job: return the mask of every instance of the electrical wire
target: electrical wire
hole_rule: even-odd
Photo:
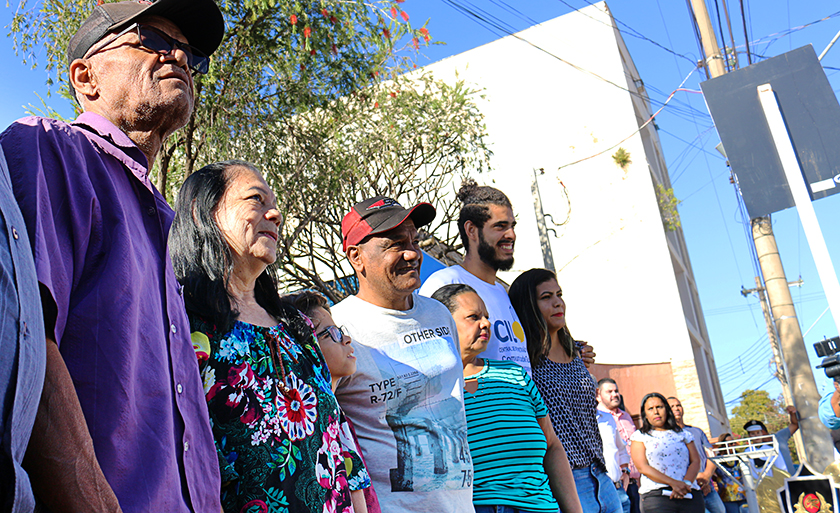
[[[727,362],[717,366],[718,373],[719,373],[728,369],[731,367],[740,365],[741,359],[742,358],[747,356],[753,354],[755,350],[760,347],[761,343],[769,336],[765,333],[761,336],[739,355],[733,359]]]
[[[722,307],[706,310],[704,308],[704,315],[707,316],[723,315],[743,312],[749,310],[752,303],[748,304]],[[816,292],[814,293],[800,295],[802,299],[794,302],[794,305],[799,305],[803,303],[818,301],[825,301],[825,294],[820,292]]]
[[[770,372],[771,378],[775,375],[770,371],[771,361],[765,361],[766,367],[759,369],[739,383],[739,384],[732,388],[732,392],[728,394],[724,394],[724,401],[727,397],[731,397],[733,393],[740,395],[748,383],[754,382],[766,376],[764,373]]]
[[[725,40],[720,13],[720,9],[718,0],[715,0],[715,5],[716,13],[719,29],[720,37],[720,41],[724,42],[724,48],[725,46]],[[731,70],[728,58],[724,58],[724,65],[728,73]]]
[[[581,72],[592,76],[619,89],[646,100],[649,100],[644,96],[582,67],[568,61],[546,49],[524,38],[517,34],[512,26],[505,27],[506,23],[480,9],[473,6],[466,0],[441,0],[477,23],[483,26],[492,32],[502,35],[493,31],[498,31],[505,35],[513,37],[518,40],[525,43],[549,56],[562,62]],[[470,7],[465,6],[464,4],[470,4]]]
[[[691,90],[682,88],[682,87],[691,75],[695,72],[697,68],[695,68],[686,76],[680,84],[669,96],[660,108],[647,119],[639,128],[623,139],[609,147],[589,156],[567,164],[562,165],[557,168],[559,170],[591,159],[601,155],[613,149],[637,134],[651,123],[656,116],[660,113],[674,96],[678,92],[700,93],[700,91]]]
[[[757,387],[753,388],[749,388],[752,390],[759,390],[777,378],[776,376],[772,376],[763,383]],[[737,398],[733,399],[725,402],[726,405],[734,404],[742,399],[740,392]]]
[[[615,28],[623,34],[646,41],[673,55],[684,59],[691,63],[693,66],[697,66],[697,60],[693,59],[686,55],[677,52],[649,38],[640,32],[631,27],[627,24],[615,17],[611,11],[611,15],[616,24],[624,26],[627,30],[623,30],[616,26]],[[598,21],[605,24],[604,22],[593,17],[583,12],[566,1],[564,0],[557,0],[578,12]],[[596,5],[588,0],[583,0],[590,6]]]

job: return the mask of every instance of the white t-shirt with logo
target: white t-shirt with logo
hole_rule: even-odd
[[[352,296],[335,305],[332,312],[336,324],[344,327],[351,338],[357,361],[357,372],[339,381],[335,394],[343,411],[353,422],[366,463],[383,512],[473,513],[472,496],[473,465],[469,451],[463,392],[463,368],[454,320],[443,304],[415,294],[413,307],[406,311],[381,308]]]
[[[474,275],[459,265],[454,265],[444,269],[440,270],[431,275],[424,283],[418,292],[424,296],[431,297],[439,288],[445,285],[456,283],[468,285],[475,289],[487,307],[491,324],[491,337],[486,351],[479,356],[491,359],[512,361],[523,367],[530,376],[531,366],[528,355],[524,330],[516,313],[511,304],[506,289],[499,283],[489,284]]]

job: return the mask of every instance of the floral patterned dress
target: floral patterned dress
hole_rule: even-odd
[[[314,336],[301,341],[294,340],[283,324],[267,328],[236,321],[229,333],[216,333],[213,327],[199,319],[191,318],[192,338],[199,360],[215,443],[220,462],[222,482],[221,501],[226,513],[347,513],[351,511],[350,491],[370,487],[370,479],[359,455],[348,426],[332,392],[330,375]],[[276,368],[271,351],[272,346],[280,351],[283,369]]]

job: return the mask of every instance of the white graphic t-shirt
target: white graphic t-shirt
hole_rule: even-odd
[[[471,513],[473,468],[468,446],[463,393],[463,367],[460,357],[456,326],[446,307],[436,301],[415,295],[413,308],[403,311],[381,308],[352,296],[335,305],[332,312],[337,325],[345,327],[353,342],[357,364],[357,373],[340,380],[335,394],[343,410],[353,423],[383,512]]]
[[[459,265],[454,265],[436,272],[427,279],[419,291],[421,295],[429,297],[442,286],[455,283],[468,285],[475,289],[487,307],[491,324],[491,337],[486,351],[478,356],[491,359],[512,361],[523,367],[530,376],[531,366],[527,351],[525,334],[518,317],[510,302],[508,295],[504,287],[498,283],[491,285],[478,278]]]

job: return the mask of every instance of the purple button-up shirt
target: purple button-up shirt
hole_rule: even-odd
[[[93,440],[97,458],[124,512],[220,512],[219,469],[207,409],[179,284],[175,279],[167,249],[167,237],[174,213],[148,179],[147,158],[124,133],[100,115],[85,112],[72,124],[32,116],[15,122],[0,137],[9,164],[14,192],[23,213],[33,250],[39,282],[50,292],[41,295],[46,313],[54,308],[54,317],[47,315],[46,330],[57,343],[74,383]]]

